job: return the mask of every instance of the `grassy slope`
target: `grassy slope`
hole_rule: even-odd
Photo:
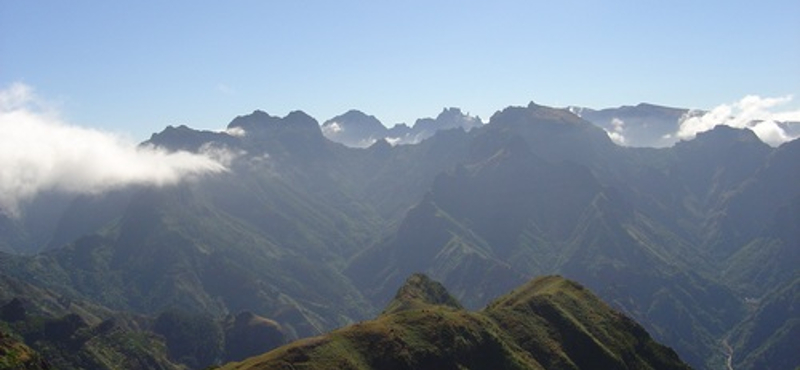
[[[0,329],[0,369],[27,369],[31,370],[50,369],[49,364],[46,363],[39,354],[19,340],[5,333],[4,329]]]
[[[446,305],[421,305],[419,299],[406,310],[396,310],[372,320],[349,326],[326,335],[298,341],[265,354],[242,362],[229,364],[224,369],[495,369],[571,369],[590,368],[623,369],[687,369],[673,351],[654,342],[639,325],[611,309],[583,287],[560,277],[543,277],[535,280],[492,303],[483,311],[469,312]]]

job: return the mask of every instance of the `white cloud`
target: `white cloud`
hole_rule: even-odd
[[[775,121],[762,121],[750,127],[759,138],[766,143],[772,145],[779,145],[783,143],[794,139],[788,135]]]
[[[243,150],[233,150],[223,145],[219,145],[212,142],[207,142],[200,146],[199,151],[200,154],[226,167],[230,167],[234,160],[240,157],[247,155],[247,152]]]
[[[621,119],[615,117],[612,119],[611,124],[612,128],[610,129],[612,130],[604,129],[611,140],[618,145],[622,146],[626,146],[626,139],[624,135],[625,127],[625,122]]]
[[[240,127],[236,126],[235,127],[231,127],[226,129],[224,132],[229,135],[231,136],[238,137],[242,137],[246,136],[246,130]]]
[[[141,147],[114,134],[76,126],[63,122],[54,112],[45,112],[40,109],[42,105],[29,86],[18,83],[0,91],[0,211],[12,215],[18,215],[21,205],[43,191],[55,191],[79,194],[92,194],[129,185],[144,185],[163,186],[177,183],[188,176],[225,171],[225,167],[217,161],[207,156],[181,152],[170,153],[153,147]]]
[[[368,137],[370,138],[362,139],[354,146],[360,148],[365,148],[369,147],[377,142],[378,140],[372,137]]]
[[[756,95],[749,95],[732,104],[723,104],[714,108],[705,114],[690,114],[683,118],[676,136],[682,139],[692,139],[696,134],[710,130],[718,125],[726,125],[731,127],[751,129],[761,140],[770,145],[775,146],[795,138],[785,132],[776,122],[800,121],[800,110],[775,111],[775,109],[792,101],[792,96],[788,96],[773,98],[763,98]]]
[[[339,134],[337,133],[341,132],[345,130],[337,123],[339,122],[332,122],[332,123],[328,125],[324,125],[322,128],[323,134],[327,135],[325,136]]]
[[[613,129],[615,132],[620,133],[624,130],[625,122],[621,119],[614,117],[611,122]]]
[[[402,140],[402,138],[398,137],[386,137],[385,139],[391,146],[395,146],[399,144]]]
[[[618,132],[610,131],[606,130],[606,132],[609,137],[612,141],[618,145],[622,146],[626,145],[626,139],[622,134]]]

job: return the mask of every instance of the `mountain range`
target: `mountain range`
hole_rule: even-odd
[[[114,317],[130,335],[151,336],[159,349],[145,355],[169,366],[201,367],[241,359],[270,348],[243,349],[247,335],[264,335],[272,347],[297,339],[313,337],[377,316],[410,275],[421,272],[442,283],[465,310],[452,315],[484,320],[495,299],[537,276],[559,274],[587,288],[618,311],[639,322],[655,340],[673,348],[683,361],[696,368],[721,369],[729,362],[738,369],[797,367],[800,359],[791,348],[797,341],[796,298],[800,239],[797,230],[800,212],[800,141],[787,142],[776,148],[763,144],[752,131],[723,126],[659,149],[615,145],[606,129],[589,121],[614,116],[624,121],[630,138],[634,127],[665,126],[682,111],[643,105],[613,113],[531,105],[497,111],[486,124],[455,109],[446,109],[435,119],[420,120],[411,128],[386,129],[374,118],[354,110],[321,124],[300,110],[279,118],[259,110],[233,119],[225,132],[200,131],[184,126],[166,128],[142,144],[167,150],[212,154],[226,165],[228,171],[191,178],[171,187],[135,186],[93,195],[44,194],[17,217],[0,215],[0,263],[4,275],[20,289],[3,291],[1,305],[19,296],[45,308],[52,299],[30,299],[41,294],[93,306],[95,322],[68,310],[37,314],[38,320],[61,320],[73,313],[84,321],[73,334],[86,332]],[[215,341],[193,344],[194,330],[207,330]],[[400,318],[389,311],[376,320],[387,323]],[[25,341],[34,351],[50,347]],[[660,131],[636,140],[655,140]],[[23,341],[28,330],[13,330]],[[648,114],[666,118],[651,122]]]
[[[325,137],[332,141],[338,142],[350,147],[368,147],[381,140],[385,140],[393,145],[415,144],[433,136],[437,131],[459,128],[468,131],[483,124],[480,117],[474,117],[463,113],[459,108],[445,108],[435,119],[431,118],[418,119],[411,128],[404,124],[397,124],[390,128],[386,128],[378,119],[357,110],[352,110],[326,121],[322,125],[322,131]]]

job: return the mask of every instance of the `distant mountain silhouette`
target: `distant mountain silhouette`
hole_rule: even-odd
[[[467,115],[457,108],[445,108],[435,119],[429,118],[418,119],[411,128],[403,124],[398,124],[389,129],[384,126],[375,116],[369,116],[357,110],[352,110],[326,121],[322,126],[323,133],[330,140],[341,143],[347,146],[361,148],[368,147],[382,139],[394,145],[415,144],[432,136],[440,130],[461,129],[467,131],[482,125],[480,118]]]
[[[615,133],[622,140],[619,144],[635,147],[654,147],[659,148],[673,146],[679,139],[675,134],[678,130],[681,122],[687,115],[698,114],[702,112],[693,112],[687,109],[666,107],[645,103],[641,103],[635,106],[626,106],[596,110],[580,107],[569,107],[568,109],[582,118],[597,125],[610,133]]]

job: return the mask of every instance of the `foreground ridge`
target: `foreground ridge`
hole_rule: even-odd
[[[535,279],[493,302],[483,310],[475,312],[466,311],[437,283],[420,274],[415,274],[408,279],[384,313],[374,320],[358,323],[321,336],[301,340],[239,363],[229,364],[222,369],[547,369],[690,369],[671,349],[655,342],[641,326],[602,302],[587,289],[560,276],[548,276]]]

